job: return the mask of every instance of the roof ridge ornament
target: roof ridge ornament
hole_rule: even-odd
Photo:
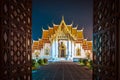
[[[33,42],[35,41],[34,39]]]
[[[44,28],[42,26],[42,31],[44,31]]]
[[[45,30],[42,26],[42,31],[47,31],[49,30]]]
[[[50,29],[51,28],[48,24],[48,29]]]
[[[86,41],[87,41],[87,38],[83,39]]]
[[[74,24],[73,20],[71,24],[73,27],[73,22]]]
[[[41,38],[37,39],[40,40],[41,40]]]
[[[73,20],[72,23],[66,26],[73,26]]]
[[[78,24],[75,28],[74,26],[73,29],[77,29],[78,28]]]
[[[83,28],[80,30],[84,30],[84,26]]]
[[[53,26],[60,26],[58,25],[54,23],[53,22]]]
[[[77,30],[78,32],[82,32],[84,30]]]
[[[78,28],[78,25],[76,25],[76,28]]]

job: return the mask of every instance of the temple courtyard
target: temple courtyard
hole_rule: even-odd
[[[35,70],[32,71],[32,80],[92,80],[92,70],[89,70],[87,67],[79,65],[78,63],[65,61],[60,61],[62,62],[56,62],[50,63],[47,65],[41,66],[39,69]]]

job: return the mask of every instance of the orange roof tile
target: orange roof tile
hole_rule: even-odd
[[[49,28],[49,35],[50,37],[53,33],[54,34],[53,28]]]
[[[77,31],[77,38],[83,38],[83,31]]]
[[[58,26],[54,26],[53,28],[54,32],[58,29]]]
[[[92,50],[92,41],[87,41],[88,50]]]
[[[34,41],[33,44],[32,49],[34,50],[32,51],[37,50],[39,49],[39,42],[38,41]]]
[[[67,27],[70,32],[72,31],[72,26],[69,26]]]
[[[87,40],[85,38],[83,41],[83,45],[87,45]]]
[[[43,45],[43,40],[41,40],[43,39],[39,40],[39,46]]]
[[[83,47],[82,45],[83,49],[87,50],[88,48],[87,44],[87,40],[85,38],[83,41]]]
[[[38,45],[39,44],[38,41],[34,41],[33,44],[34,45]]]
[[[92,46],[92,41],[87,41],[87,45]]]
[[[72,34],[75,35],[77,34],[77,29],[76,28],[72,28]]]
[[[48,38],[48,33],[49,35],[48,30],[43,30],[42,37],[42,39],[47,38]]]

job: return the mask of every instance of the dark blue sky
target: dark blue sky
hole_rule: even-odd
[[[42,34],[42,26],[44,29],[48,29],[48,25],[52,27],[52,23],[59,24],[60,24],[62,17],[63,15],[66,23],[67,24],[71,24],[73,21],[74,27],[77,25],[78,25],[78,29],[84,28],[84,31],[85,35],[84,33],[85,38],[89,39],[87,40],[92,40],[92,36],[93,22],[93,1],[91,0],[33,0],[32,3],[32,39],[34,40],[38,40],[38,38],[41,38]]]

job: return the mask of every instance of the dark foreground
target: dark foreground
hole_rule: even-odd
[[[51,63],[48,65],[43,66],[41,67],[37,70],[32,72],[32,80],[92,80],[92,72],[86,68],[75,63],[71,62],[54,62],[56,63]]]

